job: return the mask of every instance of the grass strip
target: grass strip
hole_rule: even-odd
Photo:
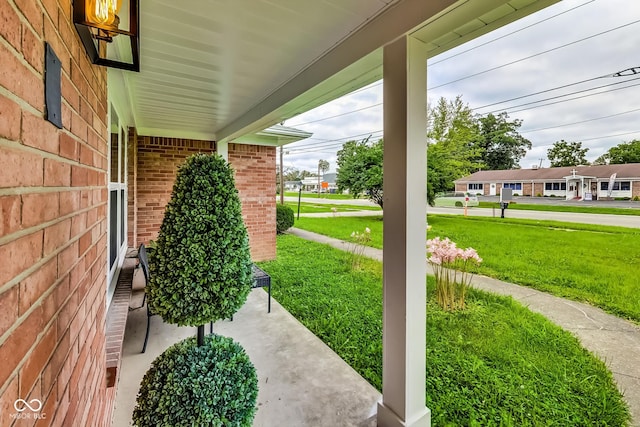
[[[485,261],[474,272],[509,282],[532,287],[555,295],[589,303],[619,316],[640,322],[640,282],[638,278],[640,262],[640,229],[547,221],[453,216],[449,215],[429,215],[430,237],[447,237],[456,242],[459,247],[474,247]],[[382,249],[382,217],[337,217],[333,218],[301,218],[294,226],[347,241],[353,231],[362,231],[368,226],[372,232],[370,246]]]
[[[625,215],[631,215],[640,216],[640,209],[634,205],[627,208],[615,208],[596,206],[567,206],[557,205],[535,204],[519,203],[511,203],[508,209],[513,210],[549,211],[556,212],[570,212],[577,213],[600,214]],[[500,209],[500,206],[498,202],[490,202],[480,201],[478,208],[493,208]]]
[[[604,364],[580,346],[577,339],[539,315],[531,312],[512,299],[472,290],[468,298],[468,310],[445,314],[431,299],[427,306],[427,347],[426,405],[432,410],[432,425],[445,426],[478,425],[530,426],[605,425],[625,426],[629,421],[628,411]],[[273,295],[285,308],[328,345],[368,381],[380,390],[382,378],[382,282],[381,263],[367,259],[356,272],[349,269],[348,254],[325,245],[303,240],[291,235],[278,236],[278,260],[259,263],[272,277]],[[428,294],[433,295],[433,279],[428,278]]]
[[[334,212],[331,210],[335,208],[335,212],[351,212],[368,210],[375,211],[381,211],[380,207],[374,206],[349,205],[341,204],[315,203],[305,202],[300,202],[300,213],[306,214],[307,213],[319,213]],[[298,202],[287,202],[285,204],[293,209],[297,214]]]

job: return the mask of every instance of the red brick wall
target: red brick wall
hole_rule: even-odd
[[[276,147],[234,144],[229,144],[229,161],[235,171],[236,183],[242,203],[243,217],[249,233],[253,261],[267,260],[276,258],[276,223],[275,202],[276,186],[275,182],[276,166],[275,160],[276,154]]]
[[[631,182],[632,188],[632,198],[635,197],[639,197],[640,199],[640,181],[633,181]]]
[[[129,180],[129,200],[135,200],[137,216],[137,224],[129,229],[137,229],[136,242],[129,241],[130,245],[144,243],[156,239],[162,220],[165,208],[170,198],[177,171],[178,166],[182,164],[188,156],[200,152],[215,152],[215,143],[210,141],[203,141],[156,137],[138,136],[135,140],[137,151],[134,167],[130,169],[130,175],[134,169],[138,180]],[[137,183],[137,188],[132,188],[133,183]]]
[[[39,414],[45,416],[37,425],[56,426],[100,426],[110,424],[113,390],[105,387],[106,224],[107,110],[106,69],[90,65],[72,25],[70,0],[10,0],[0,2],[0,185],[0,359],[0,425],[35,425],[34,413],[24,411],[32,418],[14,423],[14,402],[18,399],[39,399],[44,404]],[[51,44],[61,61],[62,131],[44,120],[44,41]]]
[[[129,219],[133,218],[132,210],[137,214],[136,224],[129,223],[129,245],[133,246],[156,238],[163,218],[165,206],[169,201],[178,166],[190,155],[199,152],[210,152],[215,150],[215,142],[141,136],[129,140],[130,148],[136,152],[135,156],[129,155],[130,168],[129,173]],[[249,233],[252,257],[256,261],[275,258],[275,148],[250,145],[230,144],[229,151],[229,161],[235,171],[236,185],[239,191],[243,209],[243,217]],[[136,179],[131,178],[135,170]],[[135,181],[136,189],[132,188]]]

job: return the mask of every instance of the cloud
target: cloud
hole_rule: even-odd
[[[507,111],[511,119],[522,119],[521,133],[532,142],[533,148],[521,162],[521,167],[530,167],[544,158],[543,165],[548,166],[546,151],[558,140],[583,141],[583,146],[590,148],[586,158],[592,161],[612,146],[640,137],[640,109],[640,83],[640,76],[610,77],[614,72],[640,66],[637,50],[640,36],[640,2],[625,0],[590,1],[565,0],[541,11],[456,48],[430,59],[427,73],[429,101],[434,102],[441,97],[452,99],[459,95],[479,114],[493,111]],[[382,126],[382,106],[366,108],[382,102],[382,85],[377,83],[287,121],[286,125],[313,132],[313,138],[286,146],[285,165],[313,171],[317,169],[318,159],[330,161],[330,170],[335,171],[336,154],[342,142],[350,139],[361,139],[370,133],[378,140]],[[508,102],[504,101],[521,96],[525,98]],[[493,103],[499,104],[484,108],[478,108]],[[538,95],[527,96],[542,91],[549,91]]]

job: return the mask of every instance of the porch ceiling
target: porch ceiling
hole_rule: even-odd
[[[287,0],[194,0],[181,3],[170,0],[141,0],[141,73],[108,70],[110,95],[123,119],[144,135],[221,140],[231,140],[244,134],[256,132],[343,95],[381,78],[381,47],[400,36],[409,33],[422,40],[432,56],[554,3],[559,0],[321,0],[309,1]]]

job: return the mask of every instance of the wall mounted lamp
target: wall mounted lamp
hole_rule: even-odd
[[[75,26],[89,57],[94,64],[138,72],[140,67],[139,54],[139,0],[73,0],[73,18]]]

